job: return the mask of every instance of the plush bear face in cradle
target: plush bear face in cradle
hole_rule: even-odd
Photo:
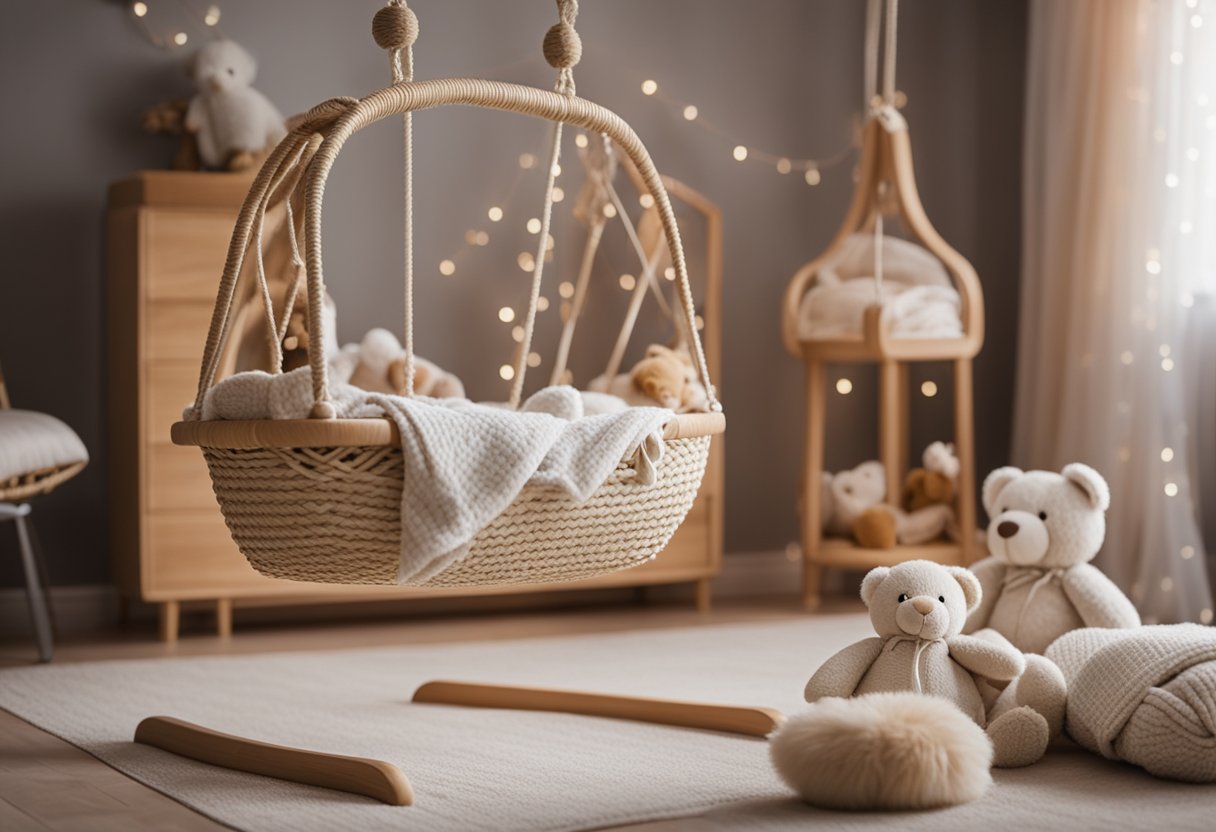
[[[862,583],[861,596],[869,610],[872,623],[877,634],[886,637],[904,635],[928,639],[948,638],[960,633],[969,613],[979,605],[981,589],[978,579],[969,571],[960,567],[949,567],[925,560],[911,560],[892,568],[878,567],[868,573]]]
[[[1045,471],[1024,472],[1014,467],[998,468],[986,478],[983,489],[983,503],[991,519],[987,533],[988,545],[992,555],[1014,566],[1031,566],[1047,568],[1064,568],[1087,562],[1096,555],[1102,544],[1105,532],[1105,510],[1109,507],[1110,494],[1106,482],[1093,468],[1075,462],[1065,467],[1059,474]]]
[[[240,45],[230,40],[218,40],[207,44],[196,53],[191,69],[191,74],[199,89],[217,93],[247,87],[252,84],[256,76],[256,63],[252,56]]]

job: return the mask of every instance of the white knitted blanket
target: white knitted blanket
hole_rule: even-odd
[[[662,426],[674,415],[667,409],[638,407],[611,414],[584,416],[582,397],[573,387],[548,387],[529,398],[519,411],[457,399],[408,398],[365,391],[337,381],[329,386],[337,418],[390,417],[399,429],[404,465],[401,556],[398,581],[422,582],[463,558],[474,536],[507,508],[527,485],[557,489],[580,503],[590,497],[622,462],[631,465],[640,484],[654,483],[655,466],[663,451]],[[213,387],[204,399],[203,419],[307,419],[313,400],[308,367],[303,367],[276,376],[259,371],[236,374]]]
[[[1049,646],[1045,655],[1059,666],[1068,683],[1067,732],[1080,744],[1109,758],[1135,763],[1155,775],[1194,782],[1216,782],[1216,629],[1193,624],[1180,624],[1121,629],[1085,628],[1066,633]]]

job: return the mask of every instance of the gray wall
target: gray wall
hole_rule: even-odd
[[[587,48],[576,74],[580,93],[619,111],[643,135],[660,169],[691,184],[721,204],[725,217],[725,365],[721,385],[729,414],[727,542],[729,551],[771,550],[795,538],[802,409],[801,367],[781,351],[777,305],[788,277],[832,236],[850,194],[849,164],[827,171],[816,189],[762,166],[732,162],[729,142],[699,131],[638,91],[648,76],[751,144],[794,155],[826,155],[849,142],[860,93],[863,4],[860,0],[597,0],[585,0],[579,26]],[[36,515],[57,585],[106,581],[104,218],[105,185],[138,169],[165,165],[171,153],[166,141],[137,130],[140,109],[190,89],[180,69],[183,54],[159,51],[140,36],[123,2],[45,0],[13,6],[0,33],[0,99],[20,107],[2,134],[3,186],[0,193],[0,352],[16,404],[57,414],[80,431],[95,461],[76,481],[40,501]],[[899,85],[906,92],[923,200],[942,234],[976,265],[986,290],[988,341],[977,363],[976,410],[981,474],[1006,460],[1010,427],[1018,269],[1020,136],[1026,11],[1024,0],[919,0],[902,4]],[[499,305],[518,304],[527,286],[514,255],[529,242],[521,223],[536,212],[540,179],[526,176],[509,201],[520,152],[541,152],[547,128],[520,117],[463,111],[428,112],[417,120],[421,352],[461,372],[476,396],[502,395],[495,368],[510,354],[509,330],[493,318]],[[342,338],[351,340],[373,325],[400,327],[399,128],[385,123],[356,137],[336,167],[327,204],[327,274],[340,309]],[[387,64],[368,36],[376,1],[261,0],[223,3],[223,28],[261,59],[260,88],[289,113],[332,95],[363,93],[385,83]],[[539,56],[540,37],[555,17],[552,2],[417,0],[422,36],[416,50],[418,76],[483,75],[549,86],[553,75]],[[855,392],[831,401],[829,465],[841,468],[873,455],[874,380],[854,371]],[[588,328],[586,346],[612,326],[624,300],[610,272],[631,270],[623,252],[605,271],[596,299],[606,315]],[[948,397],[916,403],[914,448],[950,433]],[[490,230],[492,245],[465,256],[458,276],[440,280],[433,265],[456,249],[471,226]],[[559,255],[551,274],[572,272],[579,232],[566,217],[557,228]],[[10,530],[0,530],[0,585],[17,584],[15,545]],[[508,207],[508,221],[493,227],[482,219],[492,201]],[[948,390],[946,367],[915,369]],[[551,347],[556,331],[550,322],[541,331],[542,347]],[[161,0],[154,13],[180,7]]]

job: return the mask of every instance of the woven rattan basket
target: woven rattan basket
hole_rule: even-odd
[[[362,99],[332,99],[311,110],[269,156],[248,194],[234,230],[207,341],[196,401],[172,431],[174,443],[202,447],[222,513],[235,542],[256,570],[270,577],[325,583],[397,584],[400,559],[402,488],[427,485],[403,482],[400,440],[390,419],[332,419],[325,358],[318,349],[309,352],[314,402],[311,419],[287,421],[201,421],[203,396],[214,381],[233,311],[234,289],[251,241],[256,254],[264,212],[280,202],[300,198],[304,209],[304,253],[311,333],[323,333],[322,301],[321,208],[327,175],[347,139],[359,129],[390,116],[445,105],[463,104],[533,115],[608,136],[633,161],[656,203],[677,274],[682,324],[698,374],[710,393],[712,412],[675,416],[664,428],[665,451],[654,484],[640,484],[624,464],[585,502],[577,503],[552,490],[527,486],[506,510],[476,535],[466,556],[421,583],[428,586],[470,586],[569,581],[639,565],[661,552],[691,507],[704,472],[711,435],[725,431],[725,419],[714,397],[697,332],[685,261],[670,202],[648,154],[633,130],[612,112],[576,96],[500,82],[466,79],[395,83]],[[268,315],[269,339],[278,346],[273,314]]]

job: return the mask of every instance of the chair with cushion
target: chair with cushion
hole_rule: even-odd
[[[88,461],[88,453],[83,443],[73,430],[56,418],[42,413],[11,409],[1,369],[0,370],[0,520],[13,519],[16,525],[40,659],[49,662],[52,654],[52,632],[45,591],[45,575],[33,528],[28,518],[31,510],[27,500],[50,491],[83,470]]]

